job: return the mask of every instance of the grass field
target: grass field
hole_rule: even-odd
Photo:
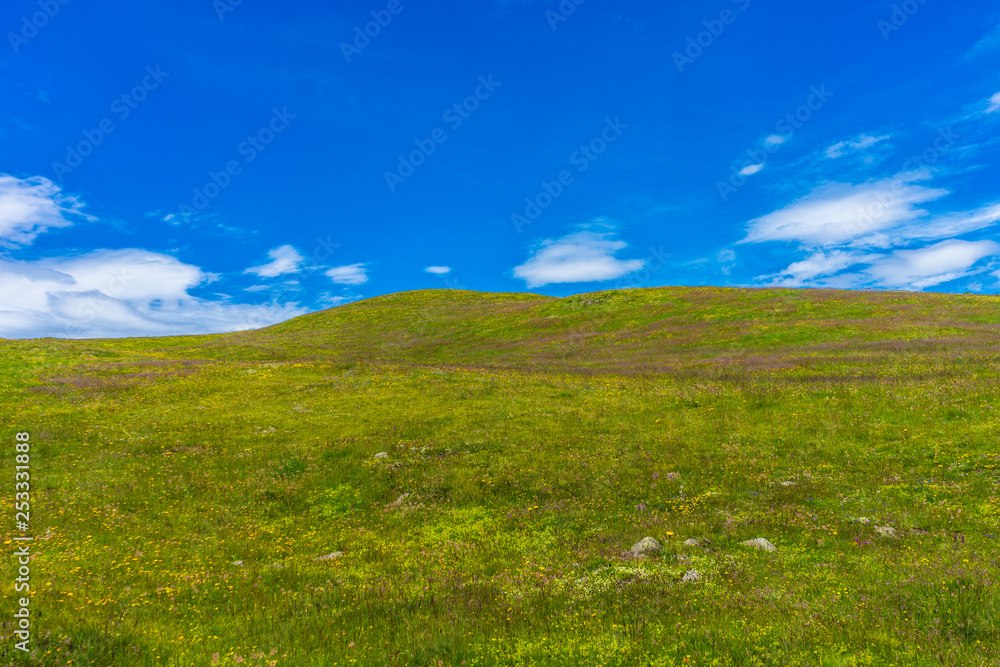
[[[31,433],[31,657],[13,650],[14,556],[5,564],[3,662],[46,665],[623,665],[1000,665],[998,429],[1000,382],[1000,297],[912,293],[662,288],[595,293],[560,299],[532,295],[430,290],[379,297],[248,333],[164,339],[0,341],[0,390],[8,479],[2,499],[5,547],[14,553],[15,433]],[[662,543],[662,552],[642,560],[622,555],[647,535]],[[771,554],[741,544],[759,536],[778,547]],[[701,580],[681,581],[693,569]]]

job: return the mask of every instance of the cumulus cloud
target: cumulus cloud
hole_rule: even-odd
[[[256,274],[262,277],[274,277],[290,273],[294,273],[299,270],[299,266],[304,259],[292,245],[283,245],[268,252],[269,256],[273,261],[263,265],[246,269],[243,273],[251,273]]]
[[[76,220],[93,220],[81,211],[82,205],[77,199],[62,193],[60,187],[45,177],[22,179],[0,173],[0,246],[11,247],[30,245],[37,235],[51,229],[69,226]]]
[[[325,272],[325,275],[331,278],[334,283],[348,285],[358,285],[366,283],[369,279],[367,273],[365,263],[357,263],[333,268]]]
[[[746,176],[752,175],[757,173],[763,169],[765,165],[763,164],[752,164],[754,165],[749,165],[740,170],[739,174]]]
[[[170,256],[136,249],[96,250],[78,257],[48,258],[29,262],[0,259],[0,337],[17,338],[49,336],[71,338],[196,334],[245,330],[276,323],[309,311],[294,304],[250,305],[200,299],[188,293],[191,288],[210,282],[217,277]]]
[[[514,276],[526,281],[528,289],[549,284],[600,281],[612,280],[639,270],[646,264],[644,260],[622,260],[615,257],[616,252],[628,246],[625,242],[612,240],[612,234],[582,231],[554,240],[545,240],[527,261],[514,269]]]

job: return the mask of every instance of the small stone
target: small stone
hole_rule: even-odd
[[[235,566],[243,566],[243,561],[241,560],[237,560],[232,563]]]
[[[336,551],[329,554],[316,558],[317,561],[323,561],[334,560],[343,556],[345,554],[340,551]]]
[[[764,538],[760,537],[742,542],[743,545],[769,552],[774,552],[778,550],[771,542]]]
[[[698,581],[702,579],[702,575],[696,570],[690,570],[686,572],[682,579],[683,582],[693,582]]]
[[[374,458],[377,459],[385,459],[389,457],[389,454],[386,452],[382,452],[375,454]]]
[[[785,482],[781,482],[781,486],[787,487],[794,486],[797,484],[795,482],[787,481],[783,481]]]
[[[637,556],[647,554],[658,554],[662,549],[662,545],[655,539],[651,537],[645,537],[634,545],[631,548],[630,552],[633,556]]]
[[[696,547],[701,546],[701,544],[698,540],[693,538],[689,538],[682,543],[686,546],[691,546]]]
[[[875,531],[880,535],[884,537],[891,538],[898,538],[899,534],[894,527],[890,527],[876,526]]]
[[[690,563],[691,562],[691,558],[690,556],[678,554],[677,556],[676,554],[676,559],[680,562],[686,563]]]

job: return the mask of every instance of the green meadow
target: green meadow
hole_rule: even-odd
[[[660,288],[593,293],[566,298],[437,290],[376,297],[255,331],[213,336],[106,340],[0,340],[5,554],[15,551],[15,433],[30,433],[31,653],[14,650],[16,558],[5,558],[2,660],[5,664],[137,666],[726,665],[1000,665],[1000,491],[1000,299],[994,296],[772,289]],[[627,552],[644,537],[656,538],[662,550],[639,559]],[[742,544],[759,536],[774,544],[773,553]]]

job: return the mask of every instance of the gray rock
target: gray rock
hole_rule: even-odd
[[[794,486],[797,484],[794,482],[789,481],[785,481],[780,483],[780,485],[785,487]]]
[[[682,543],[686,546],[691,546],[696,547],[701,546],[701,544],[698,540],[693,538],[689,538]]]
[[[743,545],[769,552],[774,552],[778,550],[771,542],[764,538],[760,537],[742,542]]]
[[[702,575],[696,570],[690,570],[683,576],[682,581],[685,582],[693,582],[698,581],[702,579]]]
[[[374,458],[377,459],[385,459],[389,457],[389,454],[386,452],[382,452],[375,454]]]
[[[343,556],[344,552],[337,551],[326,555],[316,558],[317,561],[323,561],[334,560]]]
[[[645,537],[634,545],[632,547],[629,553],[635,556],[654,554],[658,554],[662,549],[662,545],[655,539],[651,537]]]
[[[241,560],[237,560],[232,563],[235,566],[243,566],[243,561]]]
[[[884,537],[891,538],[899,538],[899,533],[895,528],[891,527],[875,526],[875,531],[880,535]]]

